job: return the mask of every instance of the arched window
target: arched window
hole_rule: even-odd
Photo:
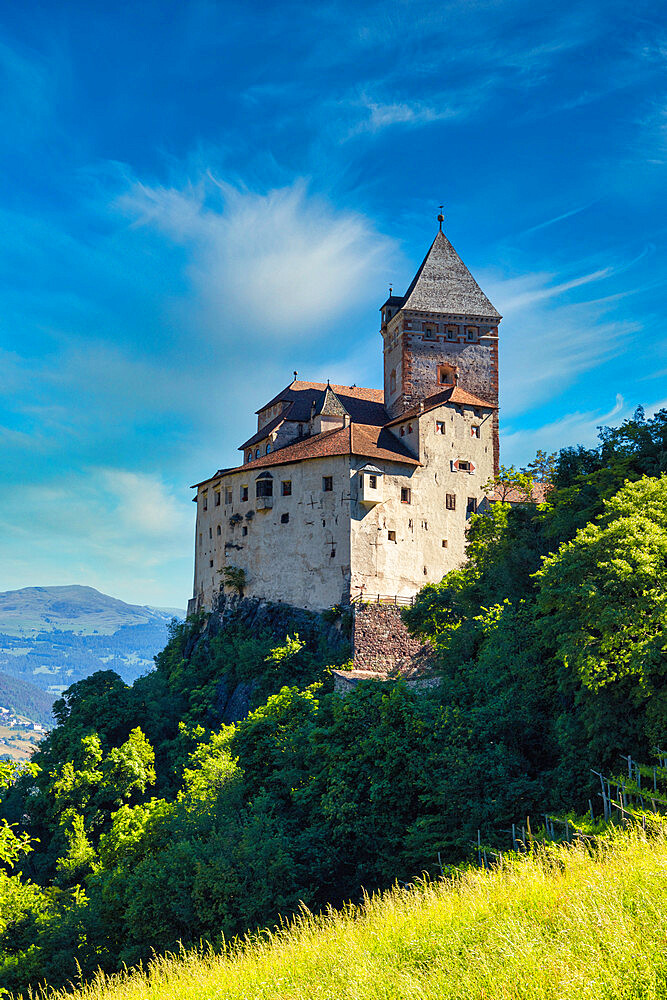
[[[250,450],[247,455],[247,462],[251,462],[253,457],[252,453]]]
[[[260,450],[258,447],[255,452],[255,457],[257,460],[260,456]]]
[[[272,450],[272,446],[269,444],[267,444],[266,451],[267,456]]]

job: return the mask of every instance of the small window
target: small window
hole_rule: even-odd
[[[477,509],[477,499],[474,497],[468,497],[467,502],[466,511],[468,515],[474,513],[476,513]]]
[[[466,331],[466,339],[470,342],[477,340],[477,328],[473,327],[468,327]]]
[[[240,498],[242,502],[248,501],[249,495],[249,489],[247,485],[243,485],[240,489]]]
[[[394,393],[396,390],[396,371],[397,370],[393,369],[390,374],[390,393]]]
[[[288,512],[281,514],[281,524],[285,524],[289,523],[289,514]]]
[[[395,530],[388,530],[388,540],[392,542],[396,542],[396,534]]]
[[[436,335],[437,329],[434,324],[424,324],[424,339],[435,339]]]
[[[447,539],[443,539],[442,542],[442,546],[443,548],[447,548],[448,546],[448,541]]]
[[[332,546],[330,552],[330,556],[331,558],[335,558],[336,554],[336,550],[335,543],[332,543]]]
[[[232,504],[233,500],[233,492],[231,488],[225,488],[225,504],[228,505]]]
[[[426,575],[427,575],[427,568],[425,565],[423,568],[423,574]]]
[[[329,492],[333,491],[333,476],[325,476],[322,480],[322,488],[324,492]]]
[[[471,437],[479,439],[480,437],[480,432],[481,434],[480,427],[477,425],[473,425],[471,428]]]
[[[377,476],[375,475],[369,475],[369,488],[374,490],[377,489]]]
[[[466,472],[471,472],[471,465],[469,461],[465,460],[459,460],[458,467],[459,471]]]
[[[413,428],[412,424],[408,424],[407,431],[408,434],[412,434],[413,432]]]
[[[443,421],[436,421],[436,433],[444,435],[446,433],[445,422]]]
[[[260,450],[258,447],[255,452],[255,457],[257,460],[260,456]]]
[[[446,510],[456,510],[456,495],[447,493],[446,496]]]
[[[427,521],[423,521],[422,524],[422,528],[427,531],[428,529],[428,523]]]
[[[203,493],[202,499],[203,503],[202,502],[203,509],[205,512],[208,508],[208,498],[207,493]]]
[[[267,444],[266,449],[266,453],[267,455],[271,453],[272,449],[272,446],[269,444]]]
[[[247,455],[247,462],[251,462],[253,457],[252,453],[250,450]]]
[[[247,536],[248,534],[248,527],[244,525],[242,528],[242,536]]]
[[[218,525],[217,528],[217,535],[220,536],[221,534],[221,525]]]
[[[291,479],[286,481],[282,481],[282,496],[291,496],[292,492],[292,488]]]
[[[411,492],[410,488],[401,487],[401,502],[405,504],[411,504]]]
[[[405,436],[405,427],[403,426],[401,426],[400,431],[400,437]]]
[[[213,559],[210,559],[209,562],[209,567],[212,568],[213,566]]]
[[[449,326],[447,329],[447,340],[453,340],[457,339],[458,335],[458,331],[457,327],[453,326]]]
[[[215,507],[220,506],[221,500],[221,494],[219,490],[216,490],[214,496],[214,503]]]
[[[212,527],[209,527],[209,539],[212,539]]]

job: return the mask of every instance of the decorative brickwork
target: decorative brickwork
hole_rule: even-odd
[[[386,675],[392,672],[410,675],[423,670],[428,666],[430,647],[424,644],[409,633],[402,619],[399,607],[380,604],[358,604],[353,607],[354,614],[352,635],[354,670],[376,675]]]

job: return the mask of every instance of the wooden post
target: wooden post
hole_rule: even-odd
[[[595,819],[593,807],[591,799],[588,800],[589,806],[592,823],[595,823]]]

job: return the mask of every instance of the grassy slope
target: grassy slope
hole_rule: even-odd
[[[375,998],[495,1000],[501,998],[667,998],[667,841],[664,836],[646,842],[634,834],[620,836],[592,859],[583,848],[555,848],[550,856],[517,859],[500,871],[470,871],[455,882],[437,883],[415,891],[397,890],[372,900],[364,908],[318,920],[308,917],[274,935],[267,935],[223,956],[192,954],[156,962],[148,972],[96,983],[76,994],[80,1000],[165,1000],[225,998],[371,1000]]]

